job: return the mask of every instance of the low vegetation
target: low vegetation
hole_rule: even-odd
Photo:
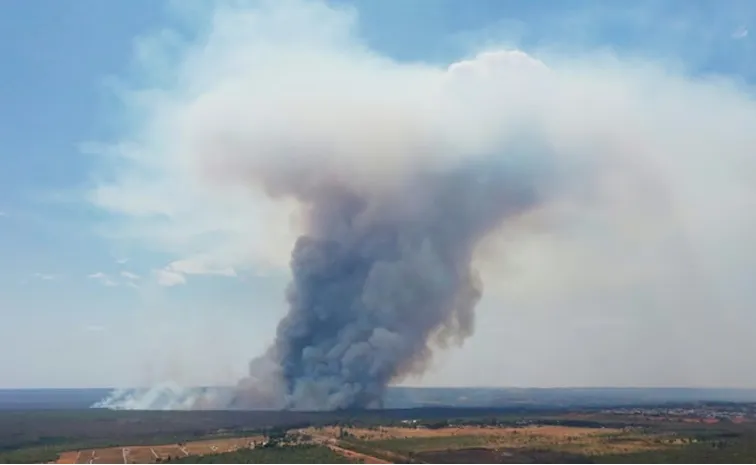
[[[311,445],[291,445],[283,447],[268,447],[252,449],[244,449],[232,452],[198,456],[192,456],[171,460],[163,463],[232,463],[236,464],[245,463],[259,463],[316,464],[327,464],[350,463],[348,459],[325,446]]]
[[[429,409],[424,410],[311,413],[303,412],[115,412],[101,411],[11,412],[0,417],[0,463],[40,463],[58,460],[62,463],[110,463],[124,461],[139,463],[477,463],[752,463],[756,461],[756,423],[722,421],[715,423],[673,421],[669,419],[582,411],[568,412],[521,412],[486,410]]]
[[[23,448],[0,451],[0,463],[5,464],[41,463],[45,463],[55,461],[63,449],[60,449],[52,447],[33,447],[31,448]]]

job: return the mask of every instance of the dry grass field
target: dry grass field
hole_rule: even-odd
[[[366,463],[389,463],[406,460],[412,456],[433,462],[446,458],[457,460],[493,461],[499,463],[521,460],[529,454],[568,454],[557,456],[557,460],[572,454],[584,456],[598,456],[610,454],[627,454],[680,446],[684,442],[671,436],[652,435],[629,429],[590,428],[563,426],[492,427],[480,426],[462,426],[433,429],[408,427],[345,428],[335,427],[307,428],[295,431],[312,437],[312,442],[323,444],[351,461]],[[263,441],[263,436],[206,440],[175,444],[148,446],[130,446],[93,449],[62,453],[55,463],[61,464],[136,463],[157,463],[168,459],[235,451]]]
[[[137,463],[155,463],[172,457],[176,458],[191,455],[204,455],[232,451],[242,448],[250,447],[251,442],[260,443],[263,439],[262,435],[242,438],[229,438],[189,442],[180,444],[173,444],[149,446],[132,446],[105,448],[66,452],[62,453],[55,463],[60,464]]]
[[[373,464],[382,464],[393,463],[386,460],[376,457],[358,452],[347,449],[334,445],[328,445],[328,447],[335,452],[345,457],[352,462],[356,463]]]
[[[504,437],[520,434],[528,436],[548,437],[558,439],[564,439],[570,437],[593,436],[605,436],[615,434],[621,434],[625,431],[619,429],[603,428],[603,429],[560,426],[534,426],[517,428],[513,427],[496,427],[462,426],[460,427],[449,427],[436,429],[396,427],[379,427],[370,429],[356,428],[343,428],[349,435],[359,439],[371,441],[375,440],[421,438],[460,436],[481,436]],[[340,431],[340,427],[324,427],[299,430],[305,433],[337,437]]]
[[[447,450],[474,448],[501,450],[530,450],[541,449],[595,456],[598,455],[639,452],[675,446],[679,442],[672,438],[651,435],[630,430],[606,428],[588,428],[561,426],[497,427],[486,427],[467,426],[435,429],[392,427],[382,427],[369,429],[357,428],[344,428],[345,438],[353,438],[371,446],[377,450],[385,450],[403,454]],[[308,428],[301,432],[322,437],[339,438],[343,430],[335,426],[324,428]]]

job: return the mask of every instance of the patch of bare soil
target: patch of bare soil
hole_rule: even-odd
[[[355,461],[359,460],[366,464],[385,464],[392,463],[385,460],[354,451],[330,444],[327,444],[328,447],[335,452],[340,454],[349,459]]]
[[[594,456],[613,453],[627,453],[658,449],[670,445],[669,441],[658,441],[659,437],[621,429],[561,426],[495,427],[467,426],[433,429],[405,427],[349,428],[330,427],[326,428],[311,428],[304,431],[316,436],[326,438],[339,438],[343,435],[349,438],[370,442],[383,449],[407,452],[426,452],[438,450],[462,450],[474,448],[512,450],[536,450],[557,451],[567,454],[577,454],[581,456]]]
[[[416,458],[428,463],[449,464],[514,464],[519,463],[523,464],[532,463],[593,463],[590,458],[575,454],[563,453],[555,451],[504,451],[482,448],[469,448],[456,450],[425,452],[417,454]]]
[[[177,444],[170,444],[147,446],[130,446],[94,449],[65,452],[60,454],[55,464],[73,464],[128,463],[154,463],[172,458],[177,458],[192,455],[202,455],[233,451],[248,447],[254,442],[259,443],[263,440],[262,435],[242,438],[230,438],[196,441]]]
[[[507,427],[491,427],[465,426],[463,427],[451,427],[435,429],[419,428],[381,427],[368,429],[364,428],[344,428],[344,432],[355,438],[367,441],[409,438],[422,438],[454,436],[510,436],[514,434],[520,434],[530,436],[561,438],[580,436],[602,436],[620,433],[623,430],[607,428],[600,429],[562,426],[532,426],[519,428]],[[309,428],[303,432],[334,437],[338,437],[341,431],[339,427],[325,427],[316,429]]]

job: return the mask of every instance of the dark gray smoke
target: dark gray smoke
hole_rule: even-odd
[[[297,186],[288,186],[306,207],[306,233],[297,239],[291,258],[292,281],[286,295],[290,311],[278,326],[275,343],[267,357],[277,363],[284,391],[284,407],[302,409],[378,408],[388,383],[410,373],[422,372],[431,357],[433,346],[460,343],[474,332],[474,310],[483,290],[473,263],[474,251],[481,239],[508,219],[539,203],[540,192],[533,179],[545,179],[527,171],[538,157],[526,157],[530,166],[518,163],[518,158],[499,153],[494,163],[470,163],[440,172],[426,172],[391,192],[367,196],[334,184],[299,193]],[[253,403],[259,402],[260,392],[246,393]],[[236,406],[243,406],[244,400],[239,398]]]

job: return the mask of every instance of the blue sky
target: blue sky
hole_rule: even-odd
[[[188,383],[231,382],[247,360],[263,349],[284,310],[285,268],[277,267],[278,249],[267,256],[267,225],[262,215],[236,222],[247,206],[243,200],[218,206],[198,192],[163,207],[162,191],[149,182],[163,173],[163,159],[128,170],[128,162],[108,154],[108,148],[151,137],[140,129],[144,118],[158,118],[151,95],[141,90],[177,86],[176,71],[188,50],[201,49],[203,35],[213,30],[208,3],[143,0],[98,1],[8,0],[0,2],[0,55],[3,59],[0,93],[0,279],[0,309],[3,313],[0,387],[101,386],[144,384],[170,379]],[[441,66],[470,56],[481,49],[516,48],[565,59],[588,51],[610,53],[647,63],[663,63],[683,78],[723,76],[752,95],[755,80],[756,3],[749,1],[643,1],[639,2],[460,0],[333,0],[332,8],[350,8],[356,22],[347,33],[374,53],[398,62]],[[548,351],[536,352],[531,361],[511,361],[512,378],[472,376],[475,384],[516,384],[523,385],[624,383],[624,377],[538,377],[535,367],[549,363]],[[491,349],[475,339],[463,350],[456,352],[422,383],[454,384],[472,379],[465,361]],[[495,318],[480,326],[480,340],[493,340],[511,324]],[[228,259],[242,254],[238,240],[248,240],[253,251],[266,259],[254,263]],[[186,180],[162,178],[159,184],[180,191]],[[543,332],[543,314],[520,325]],[[125,199],[145,185],[141,200]],[[578,343],[571,356],[576,359],[585,355]]]

